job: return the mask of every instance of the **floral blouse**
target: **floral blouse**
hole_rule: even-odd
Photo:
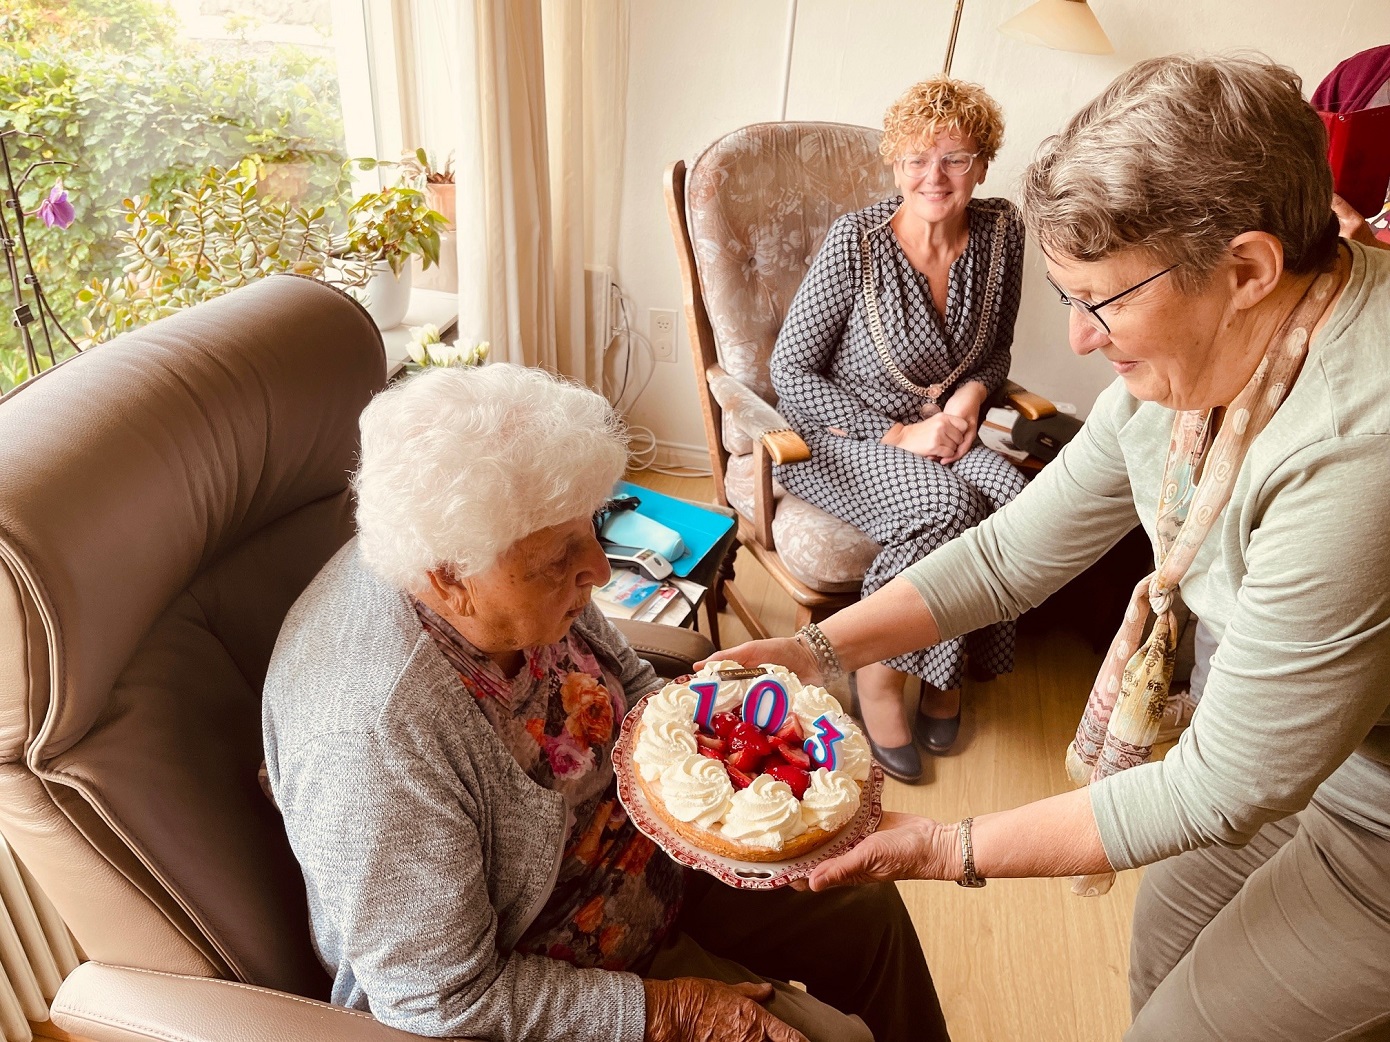
[[[611,753],[628,703],[618,678],[602,667],[585,641],[572,631],[557,644],[526,650],[524,667],[511,679],[443,618],[418,601],[415,606],[424,628],[456,671],[497,735],[532,780],[564,797],[572,821],[554,890],[515,950],[565,961],[578,966],[620,970],[642,968],[668,933],[680,909],[685,872],[636,829],[617,799]]]

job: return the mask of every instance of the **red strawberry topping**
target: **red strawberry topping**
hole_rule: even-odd
[[[741,722],[740,718],[734,713],[726,711],[714,714],[711,720],[711,726],[715,735],[722,739],[727,739]]]
[[[695,737],[699,751],[709,754],[713,754],[722,759],[728,748],[727,743],[721,738],[697,732]]]
[[[777,763],[767,768],[766,774],[788,785],[796,799],[800,800],[809,786],[810,776],[808,772],[800,768],[789,764]]]
[[[774,751],[776,755],[781,757],[787,764],[794,766],[804,771],[809,771],[811,767],[811,758],[800,744],[793,745],[775,741],[774,746]]]
[[[748,787],[754,781],[752,776],[740,770],[731,764],[726,763],[725,768],[731,782],[736,790],[740,790]]]
[[[727,758],[727,763],[732,767],[751,775],[759,774],[766,757],[750,746],[746,745],[731,750]]]
[[[793,715],[789,714],[783,724],[775,733],[774,737],[789,746],[801,747],[804,741],[804,734],[798,719]]]
[[[736,751],[741,748],[749,748],[753,750],[760,756],[766,756],[771,752],[772,746],[768,737],[753,724],[747,721],[740,721],[734,729],[730,737],[730,749]]]

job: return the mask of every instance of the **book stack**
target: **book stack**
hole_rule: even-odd
[[[675,625],[683,623],[705,592],[705,587],[688,580],[672,577],[664,581],[653,580],[629,570],[615,569],[608,583],[593,590],[593,599],[606,616]]]

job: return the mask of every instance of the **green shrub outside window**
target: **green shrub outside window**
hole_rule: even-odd
[[[330,55],[294,46],[257,44],[234,39],[211,46],[178,41],[171,30],[178,18],[159,0],[9,0],[0,19],[0,122],[9,121],[23,136],[12,139],[17,172],[39,157],[72,164],[58,169],[77,212],[75,224],[62,231],[28,221],[28,241],[39,278],[64,327],[79,340],[96,332],[84,323],[89,307],[76,297],[92,280],[119,276],[125,264],[116,235],[129,208],[123,201],[143,197],[153,209],[167,205],[176,192],[196,187],[209,167],[237,168],[266,194],[282,193],[303,207],[340,206],[345,190],[345,147],[335,63]],[[0,266],[0,393],[31,375],[10,317],[13,292]],[[25,192],[26,208],[38,198],[33,187]],[[72,352],[53,344],[59,357]]]

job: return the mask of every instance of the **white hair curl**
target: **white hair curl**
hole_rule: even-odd
[[[420,590],[429,571],[446,566],[459,579],[487,571],[507,548],[535,531],[593,513],[607,500],[627,461],[626,432],[608,402],[595,392],[536,369],[509,364],[493,364],[477,368],[430,368],[377,395],[361,414],[361,460],[353,481],[360,549],[367,564],[384,579],[403,591]]]

